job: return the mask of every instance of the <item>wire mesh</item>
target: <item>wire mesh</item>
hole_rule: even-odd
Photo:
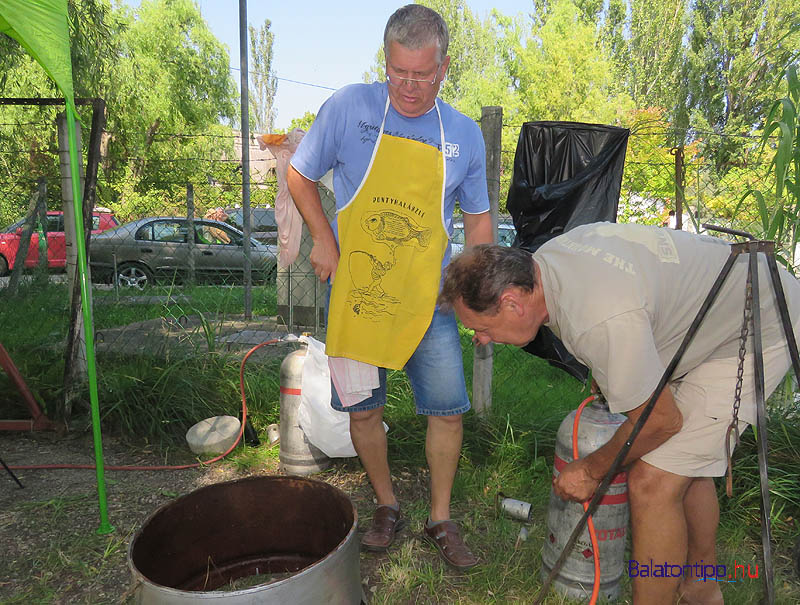
[[[752,191],[766,192],[771,185],[770,160],[761,150],[760,138],[720,136],[709,132],[695,133],[695,141],[678,149],[673,142],[682,138],[677,130],[660,126],[634,128],[629,136],[617,217],[617,222],[635,222],[702,233],[702,224],[709,223],[744,230],[759,238],[765,236],[764,217],[758,211]],[[514,347],[495,347],[493,385],[518,381],[524,384],[526,368],[530,367],[528,354]],[[513,173],[513,163],[521,125],[505,124],[503,129],[500,206],[500,213],[505,212],[505,201]],[[716,164],[712,155],[716,148],[732,146],[737,147],[739,160],[723,165]],[[786,264],[795,266],[793,250],[785,241],[777,241],[779,254]],[[676,162],[676,154],[681,154],[681,162]]]
[[[279,333],[308,331],[324,338],[327,286],[318,282],[308,259],[312,243],[306,228],[302,229],[298,257],[287,267],[278,264],[277,225],[274,205],[279,191],[274,159],[259,153],[251,141],[251,177],[249,226],[242,205],[240,141],[232,131],[208,133],[139,133],[150,145],[146,154],[113,143],[124,134],[108,131],[97,186],[97,216],[113,216],[119,226],[105,219],[94,225],[89,248],[93,307],[99,363],[107,356],[146,355],[162,360],[218,352],[238,352]],[[719,166],[708,151],[732,142],[709,132],[678,149],[673,144],[677,133],[669,129],[634,129],[629,140],[618,213],[619,222],[639,222],[696,231],[706,221],[763,235],[763,218],[753,203],[741,202],[749,191],[769,189],[769,162],[759,152],[759,140],[746,137],[733,141],[741,151],[738,162]],[[39,114],[18,114],[18,119],[0,119],[0,230],[6,231],[0,244],[0,274],[4,286],[14,265],[20,225],[30,211],[40,177],[47,179],[46,208],[57,213],[62,207],[57,138],[53,108],[39,108]],[[502,131],[499,215],[507,217],[505,201],[513,173],[516,140],[522,125],[504,125]],[[494,383],[518,379],[527,354],[510,347],[494,358]],[[46,279],[65,289],[64,260],[49,246]],[[63,322],[51,333],[40,334],[41,346],[55,350],[69,327]],[[42,228],[32,232],[26,264],[33,280]],[[330,191],[319,189],[328,218],[333,219],[335,202]],[[38,291],[31,289],[31,299],[18,302],[35,308]],[[793,265],[793,250],[782,249],[782,254]],[[48,229],[48,243],[63,235]],[[245,299],[251,283],[249,315]],[[683,168],[680,175],[676,155],[680,153]],[[244,231],[252,234],[247,246]]]

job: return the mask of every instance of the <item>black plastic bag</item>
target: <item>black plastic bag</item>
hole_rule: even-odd
[[[519,246],[532,252],[546,241],[579,225],[602,221],[615,221],[616,217],[629,130],[617,127],[567,122],[527,122],[522,127],[515,155],[513,176],[507,199],[507,208],[514,221]]]
[[[522,127],[515,155],[513,176],[507,199],[507,208],[513,219],[517,233],[514,245],[533,252],[546,241],[579,225],[602,221],[616,221],[617,211],[629,129],[571,122],[526,122]],[[533,341],[524,347],[525,351],[542,358],[581,381],[586,381],[590,370],[569,353],[552,331],[543,326]]]

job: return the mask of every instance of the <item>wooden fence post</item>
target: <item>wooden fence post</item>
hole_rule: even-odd
[[[36,223],[40,218],[42,206],[44,207],[46,216],[46,181],[44,177],[40,177],[37,181],[37,193],[32,194],[23,227],[14,261],[14,266],[11,271],[9,282],[7,288],[7,295],[16,295],[19,283],[24,272],[26,259],[30,248],[30,241],[36,228]],[[46,248],[45,250],[44,270],[47,270]],[[37,244],[41,256],[41,235],[40,240]]]
[[[497,230],[500,183],[500,166],[502,139],[502,107],[498,106],[482,107],[481,125],[486,151],[486,163],[487,185],[490,204],[493,233],[493,241],[497,242]],[[493,362],[493,343],[486,345],[475,345],[475,349],[473,361],[473,408],[477,414],[482,416],[486,415],[491,406]]]
[[[675,170],[674,178],[675,184],[675,230],[682,230],[682,216],[685,205],[685,178],[684,155],[684,147],[682,143],[674,149],[675,163],[674,162]]]

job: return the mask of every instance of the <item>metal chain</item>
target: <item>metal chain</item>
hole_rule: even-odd
[[[748,269],[745,291],[745,303],[743,313],[743,321],[740,336],[740,343],[738,355],[739,359],[737,373],[737,379],[734,396],[732,421],[727,429],[725,446],[726,446],[727,467],[726,490],[728,497],[732,497],[732,468],[730,440],[731,432],[733,432],[735,437],[734,448],[739,442],[738,414],[741,402],[741,393],[743,384],[744,366],[746,351],[746,344],[749,333],[749,327],[752,320],[752,307],[753,299],[751,271]]]

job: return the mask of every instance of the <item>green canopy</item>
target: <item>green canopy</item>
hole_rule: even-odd
[[[62,92],[68,104],[74,105],[74,98],[70,52],[67,0],[0,0],[0,32],[18,41],[33,58],[40,64]]]
[[[67,131],[78,266],[86,344],[86,354],[95,449],[96,468],[100,515],[100,526],[97,533],[111,533],[114,529],[108,520],[97,385],[91,312],[89,305],[89,287],[78,164],[80,151],[77,147],[75,121],[76,114],[73,87],[67,0],[0,0],[0,32],[18,41],[27,52],[40,64],[62,92],[65,98]]]

